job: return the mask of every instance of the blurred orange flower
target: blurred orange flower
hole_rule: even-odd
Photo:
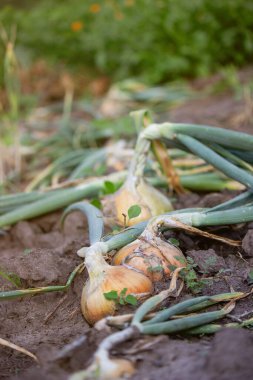
[[[84,25],[82,21],[75,21],[71,23],[71,30],[75,32],[77,32],[83,29]]]
[[[89,9],[91,13],[99,13],[101,9],[101,6],[99,4],[95,3],[91,5]]]

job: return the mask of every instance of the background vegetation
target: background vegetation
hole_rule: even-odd
[[[26,64],[34,58],[43,57],[54,63],[69,64],[72,68],[87,67],[94,68],[100,73],[109,75],[117,80],[131,76],[139,77],[150,83],[156,83],[182,77],[202,76],[218,70],[225,65],[232,64],[239,66],[249,63],[253,52],[253,31],[252,27],[253,11],[253,2],[249,0],[176,0],[106,0],[102,1],[58,0],[43,0],[34,2],[25,1],[22,7],[5,6],[3,1],[0,13],[0,21],[7,30],[13,25],[17,25],[17,46],[19,58]],[[3,54],[4,45],[0,53]]]

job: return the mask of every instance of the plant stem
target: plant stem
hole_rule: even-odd
[[[83,263],[77,266],[72,272],[69,277],[65,285],[51,286],[35,288],[16,290],[8,291],[4,291],[0,292],[0,301],[13,299],[18,298],[25,296],[38,294],[51,292],[60,291],[66,291],[70,286],[78,272],[83,268]]]
[[[222,309],[218,311],[204,313],[193,316],[185,317],[181,319],[158,323],[151,324],[147,325],[142,324],[139,331],[143,334],[154,335],[174,333],[190,329],[194,327],[201,326],[221,318],[225,316],[229,311]]]
[[[51,194],[46,197],[42,199],[9,212],[7,214],[0,216],[0,227],[13,224],[20,220],[24,220],[28,219],[51,212],[66,206],[88,196],[96,195],[99,191],[103,189],[105,179],[114,181],[121,180],[122,176],[122,173],[115,173],[105,178],[107,179],[102,178],[96,181],[80,185],[73,189],[67,189],[59,195],[57,194]]]
[[[199,139],[203,141],[216,143],[229,148],[234,149],[251,152],[253,144],[253,136],[245,133],[223,129],[221,128],[213,127],[202,125],[175,123],[164,123],[156,126],[159,128],[161,137],[173,139],[175,135],[179,134],[183,134]]]
[[[92,245],[100,240],[102,237],[104,229],[103,215],[101,211],[90,203],[83,201],[84,202],[75,203],[69,206],[64,212],[61,219],[61,224],[62,228],[63,226],[66,216],[74,211],[78,211],[81,212],[86,216],[88,220],[89,232],[89,237],[90,245]]]
[[[248,187],[253,188],[253,175],[240,168],[231,163],[196,139],[186,135],[179,134],[175,137],[195,154],[199,156],[227,175],[227,176],[236,180]]]

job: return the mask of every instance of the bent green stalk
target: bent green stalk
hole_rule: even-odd
[[[180,146],[181,149],[195,153],[206,161],[214,166],[230,177],[243,184],[247,187],[253,188],[253,175],[245,170],[241,169],[206,146],[211,142],[215,144],[219,144],[224,156],[228,156],[233,153],[225,154],[224,146],[233,149],[238,149],[251,151],[253,146],[253,136],[246,134],[226,130],[219,128],[186,124],[181,124],[166,123],[162,124],[151,124],[140,133],[136,144],[134,156],[131,163],[130,171],[130,175],[134,176],[136,184],[143,178],[147,155],[153,140],[165,140],[169,141],[172,147],[176,147]],[[233,161],[240,161],[240,166],[242,161],[233,156]]]
[[[65,219],[66,219],[67,215],[75,211],[79,211],[84,214],[87,218],[88,222],[89,240],[91,245],[95,243],[101,239],[103,234],[104,228],[103,215],[101,211],[93,205],[86,202],[78,202],[80,203],[75,203],[69,206],[64,212],[61,219],[61,226],[63,227]]]
[[[65,285],[61,285],[42,287],[36,288],[22,289],[18,290],[4,291],[0,292],[0,301],[2,301],[14,299],[26,296],[28,296],[45,293],[59,291],[64,291],[68,290],[78,272],[83,268],[83,263],[77,266],[72,272],[69,277]]]

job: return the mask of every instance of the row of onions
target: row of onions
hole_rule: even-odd
[[[188,209],[176,211],[153,218],[149,223],[142,222],[108,238],[96,241],[97,236],[91,236],[92,245],[88,248],[81,248],[78,252],[79,256],[83,256],[85,265],[88,272],[89,278],[83,290],[81,301],[83,315],[89,323],[93,324],[105,316],[114,314],[117,305],[114,301],[106,299],[104,294],[113,290],[120,294],[126,288],[126,294],[134,294],[137,299],[142,299],[149,296],[152,292],[154,283],[170,276],[176,268],[182,268],[186,266],[186,260],[180,249],[169,242],[162,239],[161,232],[171,228],[181,229],[212,238],[234,246],[239,246],[240,242],[221,237],[198,229],[197,227],[221,225],[253,221],[253,206],[243,206],[227,210],[213,211],[209,209]],[[91,224],[97,232],[103,230],[99,225],[103,222],[98,210],[94,211],[90,210],[89,215]],[[103,257],[114,250],[118,250],[112,259],[113,265],[109,265]],[[86,212],[90,205],[78,204],[66,211],[77,209]],[[151,270],[159,267],[159,272]]]
[[[123,222],[121,206],[122,198],[128,200],[123,211],[125,213],[129,205],[138,203],[140,197],[145,199],[142,205],[142,214],[154,215],[172,208],[171,202],[166,198],[155,191],[153,187],[173,187],[176,191],[179,182],[180,189],[188,189],[194,191],[219,191],[223,189],[241,190],[245,188],[243,182],[237,181],[237,177],[231,180],[231,176],[226,176],[220,171],[215,170],[213,166],[205,163],[206,159],[199,159],[191,154],[186,146],[180,145],[178,141],[172,141],[158,134],[164,142],[153,140],[156,136],[149,136],[150,126],[144,130],[144,126],[152,122],[151,117],[147,111],[135,111],[133,116],[137,130],[143,130],[140,134],[130,168],[128,172],[120,171],[97,179],[85,177],[94,172],[94,165],[99,162],[107,163],[111,158],[118,159],[122,155],[131,158],[133,154],[132,150],[122,148],[115,144],[106,148],[82,150],[75,151],[61,157],[48,167],[35,178],[29,189],[36,187],[49,175],[54,174],[57,178],[65,168],[71,166],[74,170],[69,179],[55,186],[20,193],[0,196],[0,228],[16,223],[20,220],[25,220],[35,217],[60,209],[85,198],[93,198],[103,194],[105,181],[113,183],[116,190],[124,181],[124,186],[114,199],[117,207],[118,221]],[[246,169],[250,170],[253,159],[249,149],[248,151],[236,152],[240,155],[244,155],[242,160],[238,156],[236,162],[239,166],[243,164]],[[164,177],[157,175],[157,164],[147,156],[150,146],[161,167]],[[187,130],[192,130],[192,127],[199,128],[189,124]],[[169,157],[165,144],[170,146]],[[143,179],[143,174],[149,173],[146,180]],[[231,152],[226,151],[226,155],[234,156]],[[137,218],[131,221],[133,224],[138,222]],[[249,162],[243,161],[246,154]],[[152,213],[145,204],[149,204]],[[108,204],[108,199],[104,202]]]
[[[231,311],[231,305],[220,310],[171,320],[173,316],[195,311],[218,302],[241,298],[246,295],[239,293],[222,295],[217,298],[207,297],[194,298],[187,304],[179,304],[158,313],[148,321],[143,322],[143,318],[152,310],[160,305],[161,301],[168,296],[168,292],[149,298],[153,292],[155,282],[178,274],[186,264],[186,259],[179,248],[164,240],[162,233],[169,229],[181,229],[222,241],[227,244],[238,246],[241,243],[220,237],[199,229],[201,227],[226,225],[253,221],[253,157],[252,153],[253,136],[213,127],[170,123],[145,125],[149,117],[144,111],[134,116],[145,127],[139,135],[134,154],[127,177],[121,174],[113,174],[117,180],[124,180],[122,187],[115,193],[104,199],[107,207],[119,225],[124,226],[129,208],[134,205],[139,205],[140,213],[128,221],[129,227],[116,234],[103,237],[103,215],[100,210],[86,202],[74,203],[65,210],[63,221],[70,212],[78,210],[86,215],[89,223],[90,247],[81,248],[78,252],[79,256],[84,257],[84,264],[74,270],[65,286],[0,292],[0,299],[8,299],[31,294],[57,290],[67,290],[78,271],[85,266],[88,273],[88,279],[83,289],[81,300],[81,306],[84,317],[91,325],[116,312],[116,301],[104,297],[108,292],[115,291],[118,295],[124,290],[126,295],[134,295],[138,301],[148,298],[137,310],[127,328],[104,341],[97,351],[91,370],[99,368],[105,374],[104,378],[113,378],[113,370],[122,372],[124,362],[117,363],[109,358],[109,350],[115,344],[142,334],[154,334],[171,333],[196,328],[210,323],[224,316]],[[209,209],[188,209],[173,211],[171,203],[166,196],[145,180],[144,175],[148,154],[151,148],[159,160],[169,148],[177,148],[197,156],[246,188],[245,192],[229,201]],[[38,198],[38,193],[30,194],[33,201],[22,208],[13,209],[0,217],[0,227],[17,222],[18,211],[22,211],[22,219],[30,218],[38,215],[38,211],[33,209],[34,204],[45,213],[64,206],[86,196],[87,187],[81,186],[74,189],[61,189],[47,198]],[[171,168],[169,175],[171,184],[177,187],[180,180]],[[101,186],[103,181],[92,183],[94,194]],[[158,273],[148,270],[158,266],[162,269]],[[73,379],[82,379],[86,374],[73,375]],[[111,265],[104,258],[111,254]],[[196,304],[199,308],[191,309]],[[159,140],[160,145],[153,144]],[[125,363],[129,370],[129,363]],[[161,168],[166,172],[166,167]]]
[[[170,276],[173,267],[173,276],[177,275],[186,264],[183,253],[176,247],[162,239],[162,231],[173,228],[179,228],[214,238],[223,240],[198,229],[200,227],[248,222],[253,220],[253,195],[252,156],[253,136],[211,127],[169,124],[157,125],[152,124],[141,133],[137,142],[135,156],[131,164],[129,174],[125,182],[113,199],[118,222],[123,224],[122,215],[126,215],[128,208],[134,204],[140,204],[142,212],[133,222],[140,222],[117,235],[92,244],[90,248],[83,248],[78,253],[83,256],[89,277],[83,291],[81,304],[84,316],[91,323],[115,312],[115,302],[105,299],[104,295],[112,289],[120,292],[124,289],[140,298],[151,293],[153,283],[161,279],[160,272],[155,277],[148,272],[148,268],[158,265],[163,268],[162,275]],[[147,154],[151,146],[151,142],[162,138],[164,143],[170,146],[177,145],[196,154],[230,177],[236,179],[247,188],[246,192],[225,203],[210,209],[190,209],[169,212],[170,205],[165,197],[147,184],[143,176]],[[158,306],[170,293],[170,289],[148,299],[139,307],[130,320],[130,324],[124,324],[123,330],[108,337],[100,344],[94,356],[94,361],[88,369],[72,375],[71,380],[81,380],[97,372],[102,379],[117,378],[126,373],[131,374],[134,370],[133,365],[128,361],[121,359],[110,359],[109,352],[115,345],[143,334],[152,335],[178,333],[184,331],[193,334],[216,332],[221,326],[209,324],[229,314],[235,305],[231,302],[220,310],[187,316],[187,313],[196,311],[218,302],[236,300],[246,296],[242,293],[232,293],[209,297],[200,297],[185,301],[158,312],[145,322],[144,317]],[[119,250],[113,258],[114,267],[107,264],[103,256],[114,249]],[[253,321],[249,320],[241,324],[229,324],[228,327],[242,327],[251,325]],[[239,246],[239,242],[223,239],[225,243]],[[172,318],[179,315],[179,319]],[[173,277],[170,284],[173,286]]]
[[[191,125],[180,125],[167,123],[159,125],[151,124],[141,132],[136,145],[135,155],[132,161],[127,179],[119,191],[113,195],[111,201],[116,212],[116,218],[119,223],[123,224],[122,216],[127,215],[127,210],[134,204],[140,205],[141,211],[138,217],[132,219],[129,224],[139,222],[143,222],[153,217],[146,227],[142,223],[119,234],[106,241],[91,241],[92,245],[87,249],[81,249],[78,253],[84,255],[86,268],[89,274],[89,280],[83,291],[82,302],[83,314],[90,323],[94,323],[105,315],[112,314],[116,303],[105,299],[104,294],[112,289],[119,292],[127,287],[127,292],[137,294],[139,298],[152,292],[152,282],[160,280],[162,275],[169,276],[172,268],[179,268],[186,265],[184,255],[178,248],[160,238],[161,229],[180,228],[204,235],[208,233],[200,232],[196,227],[230,224],[253,221],[253,196],[251,192],[253,181],[251,155],[241,158],[242,153],[248,153],[253,146],[253,136],[210,127]],[[245,193],[228,202],[212,209],[196,210],[185,210],[155,217],[155,215],[163,214],[171,210],[171,204],[163,194],[149,185],[144,178],[145,162],[152,140],[163,139],[168,144],[179,143],[195,153],[233,178],[238,180],[250,189]],[[121,248],[113,258],[114,267],[107,264],[103,256],[112,250]],[[163,270],[155,275],[147,269],[158,266]],[[224,241],[229,244],[239,244],[228,240]],[[140,228],[145,229],[138,234],[134,234]],[[98,223],[102,222],[102,214],[98,218]],[[209,235],[209,237],[220,238]],[[217,149],[221,154],[216,153]],[[212,149],[207,145],[212,145]],[[138,236],[137,240],[133,239]]]
[[[212,225],[230,224],[250,221],[252,217],[251,205],[253,200],[251,190],[253,182],[252,169],[252,155],[250,149],[253,145],[253,136],[237,132],[233,132],[217,128],[192,125],[185,125],[165,123],[160,125],[152,124],[143,129],[138,139],[128,175],[120,190],[105,199],[105,203],[110,205],[109,210],[115,210],[115,216],[118,223],[122,225],[126,221],[123,217],[127,212],[130,206],[138,204],[141,211],[138,216],[129,220],[128,225],[135,224],[134,229],[126,230],[107,241],[98,243],[102,236],[102,227],[98,228],[98,232],[95,237],[91,237],[91,247],[86,251],[85,263],[91,278],[103,278],[97,274],[106,272],[99,267],[106,266],[115,273],[115,267],[108,267],[103,257],[104,254],[124,246],[117,253],[113,259],[113,263],[122,272],[118,277],[123,278],[123,272],[126,271],[126,279],[130,274],[139,277],[141,282],[146,283],[146,288],[137,293],[150,293],[152,290],[151,281],[158,280],[164,275],[170,275],[171,267],[181,267],[185,265],[184,256],[178,248],[164,241],[159,235],[161,229],[170,228],[188,228]],[[183,210],[179,212],[171,211],[172,207],[171,203],[163,194],[144,179],[144,170],[148,152],[153,140],[162,139],[164,144],[176,146],[180,143],[180,149],[190,150],[245,186],[248,190],[234,199],[210,210]],[[76,195],[84,197],[87,192],[87,188],[95,193],[102,185],[104,181],[99,181],[73,189],[64,189],[56,190],[48,198],[39,198],[43,194],[33,193],[21,194],[15,197],[9,196],[9,204],[14,206],[23,201],[25,197],[29,204],[6,213],[0,219],[0,226],[10,225],[18,221],[19,210],[23,219],[31,218],[38,215],[40,210],[48,212],[63,206],[68,202],[78,199]],[[79,209],[96,220],[95,225],[103,223],[103,214],[97,217],[99,210],[93,211],[92,206],[82,203],[68,208],[66,214],[75,209]],[[135,120],[143,125],[149,116],[146,112],[141,111],[135,114]],[[170,211],[170,215],[164,215],[152,220],[143,232],[144,224],[136,225],[137,222],[145,221],[157,215]],[[154,274],[147,269],[159,265],[163,271]],[[124,175],[117,173],[112,175],[121,181]],[[123,288],[127,288],[129,292],[137,292],[124,284]],[[94,231],[94,220],[92,222],[90,231]],[[147,276],[147,280],[143,281],[143,275]],[[135,280],[130,280],[129,284],[134,284]],[[137,237],[142,234],[135,242],[133,237]],[[134,268],[134,273],[129,271]],[[92,317],[87,319],[93,321]]]

